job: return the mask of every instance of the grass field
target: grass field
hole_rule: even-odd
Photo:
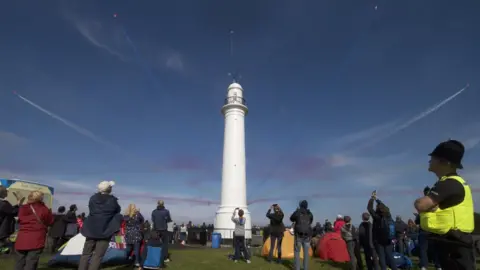
[[[234,263],[226,258],[231,251],[231,249],[222,249],[218,250],[212,249],[189,249],[187,250],[176,250],[172,251],[172,262],[168,263],[168,269],[177,270],[210,270],[219,269],[217,270],[256,269],[260,270],[263,269],[267,270],[284,269],[292,269],[293,263],[292,261],[286,261],[281,265],[268,263],[263,258],[259,256],[259,251],[253,251],[252,264],[247,264],[242,261]],[[330,262],[321,261],[316,258],[312,258],[310,261],[309,269],[349,269],[348,265],[344,264],[337,264]],[[0,259],[2,262],[1,269],[9,270],[14,268],[14,257],[3,257]],[[43,256],[38,270],[44,270],[49,269],[46,264],[50,256]],[[116,266],[118,267],[104,268],[105,269],[113,270],[134,269],[133,266]],[[418,269],[416,266],[412,269]]]

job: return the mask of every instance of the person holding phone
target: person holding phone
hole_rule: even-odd
[[[277,263],[281,263],[282,254],[282,250],[281,246],[282,244],[285,227],[283,222],[284,214],[282,210],[278,204],[273,204],[268,210],[266,216],[270,221],[270,226],[271,230],[270,237],[270,250],[268,260],[270,262],[272,262],[274,253],[275,245],[276,243],[277,251]]]
[[[246,219],[244,216],[244,211],[241,209],[237,207],[238,208],[235,208],[231,219],[234,224],[235,224],[234,235],[234,243],[235,251],[234,260],[235,264],[240,258],[240,254],[243,249],[243,251],[244,257],[247,263],[251,263],[249,253],[246,247],[245,240],[245,229]],[[238,218],[236,218],[237,210],[238,212]]]

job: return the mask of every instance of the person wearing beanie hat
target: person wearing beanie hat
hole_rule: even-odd
[[[422,229],[431,233],[431,238],[435,238],[435,248],[438,253],[441,269],[475,269],[475,263],[472,233],[474,229],[474,206],[472,196],[471,189],[467,182],[457,173],[457,169],[463,169],[462,160],[464,155],[465,149],[462,143],[456,140],[448,140],[437,145],[433,151],[429,154],[430,158],[428,170],[436,175],[438,180],[429,191],[427,195],[415,200],[414,205],[420,216],[420,223]]]
[[[98,192],[90,198],[88,206],[89,208],[89,213],[83,224],[81,231],[82,235],[86,238],[79,264],[78,270],[85,270],[100,269],[102,260],[108,248],[113,235],[120,230],[123,219],[123,216],[120,214],[121,208],[116,197],[111,194],[112,188],[115,184],[113,181],[103,181],[97,185]]]
[[[115,184],[115,182],[113,181],[102,181],[102,182],[98,184],[97,189],[98,187],[98,192],[102,193],[109,194],[112,192],[112,189]]]

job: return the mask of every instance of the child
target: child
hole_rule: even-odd
[[[243,249],[244,255],[244,257],[247,263],[251,263],[249,254],[245,244],[245,228],[246,218],[244,217],[244,213],[243,209],[235,208],[231,219],[235,224],[234,237],[234,243],[235,251],[234,262],[238,262],[239,257],[240,259],[240,254]],[[235,218],[235,216],[238,209],[238,214],[239,218]]]
[[[146,243],[143,251],[141,265],[139,270],[146,269],[161,269],[164,267],[163,263],[162,252],[162,243],[160,235],[157,231],[151,231],[150,237]]]

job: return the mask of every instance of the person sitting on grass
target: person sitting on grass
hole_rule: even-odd
[[[151,231],[149,240],[147,241],[143,250],[142,258],[139,270],[148,269],[160,269],[164,267],[162,255],[162,246],[163,244],[160,236],[157,231]]]
[[[234,245],[235,249],[234,262],[237,263],[240,257],[241,250],[243,250],[244,257],[247,263],[251,263],[249,254],[245,244],[245,228],[246,218],[244,217],[244,213],[243,209],[235,208],[231,219],[235,224],[234,237]],[[238,211],[238,218],[234,217],[236,216],[237,209]]]

